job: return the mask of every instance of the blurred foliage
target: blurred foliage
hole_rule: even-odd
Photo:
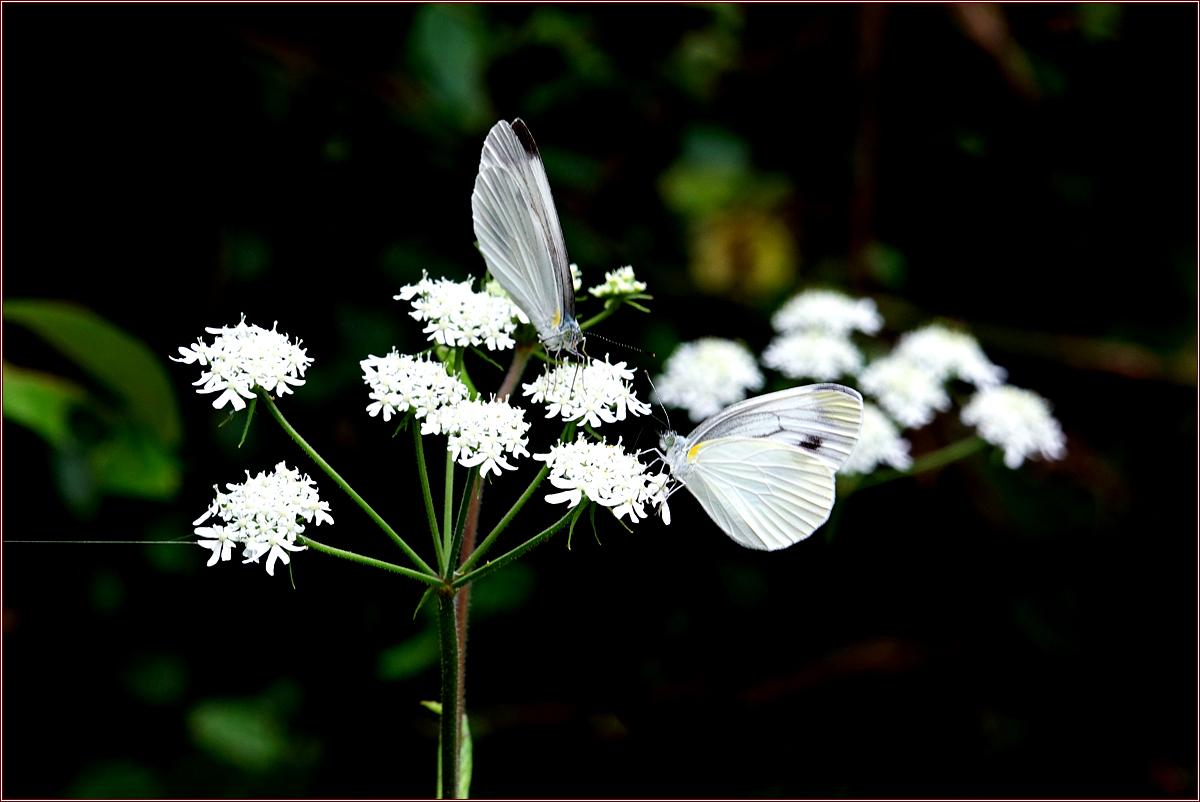
[[[175,497],[182,481],[176,451],[182,438],[182,423],[174,391],[160,361],[145,344],[86,309],[54,301],[5,300],[3,320],[24,326],[41,337],[101,386],[96,393],[67,378],[4,363],[4,418],[23,424],[43,438],[55,451],[55,475],[60,493],[71,508],[82,515],[93,515],[100,496],[106,494],[165,500]]]
[[[210,327],[247,319],[302,337],[316,363],[283,412],[383,516],[420,536],[410,444],[365,414],[359,359],[425,343],[395,292],[421,276],[480,277],[469,205],[483,134],[496,119],[525,118],[542,148],[569,252],[589,284],[630,263],[655,297],[651,316],[622,311],[594,331],[651,352],[618,357],[653,372],[679,342],[707,335],[740,338],[757,351],[770,340],[769,314],[799,287],[829,286],[876,299],[891,337],[937,317],[967,326],[1015,382],[1051,398],[1068,435],[1068,458],[1011,472],[980,454],[922,477],[855,493],[837,505],[837,532],[767,556],[738,550],[685,498],[668,528],[646,520],[631,534],[599,515],[600,538],[549,544],[475,588],[466,695],[475,740],[473,790],[481,796],[718,796],[1181,797],[1195,795],[1195,479],[1196,404],[1195,7],[1187,5],[750,5],[588,6],[584,5],[82,6],[65,16],[46,5],[6,6],[6,121],[5,353],[6,539],[171,539],[187,537],[216,485],[300,456],[286,436],[260,417],[239,449],[240,425],[193,393],[198,368],[161,362]],[[436,722],[415,703],[438,695],[425,613],[411,618],[420,591],[372,571],[303,553],[293,563],[296,589],[188,546],[5,546],[5,717],[7,797],[418,797],[432,793]],[[335,544],[390,560],[394,552],[355,508],[304,462],[333,508]],[[521,489],[499,481],[488,487],[483,518],[492,522]],[[944,420],[912,445],[918,457],[958,423]],[[656,425],[619,432],[645,448]],[[500,374],[481,365],[472,375],[494,387]]]

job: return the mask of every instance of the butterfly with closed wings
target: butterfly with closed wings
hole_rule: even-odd
[[[780,550],[808,537],[828,519],[834,502],[835,474],[854,448],[860,433],[863,405],[860,393],[838,384],[819,384],[784,390],[733,404],[700,424],[686,438],[670,430],[660,438],[660,456],[675,480],[691,492],[715,523],[741,546],[762,550]]]
[[[585,338],[574,316],[574,288],[563,235],[540,154],[527,126],[518,118],[511,123],[501,120],[493,126],[485,140],[472,199],[474,232],[489,271],[534,325],[547,352],[572,354],[579,359]]]

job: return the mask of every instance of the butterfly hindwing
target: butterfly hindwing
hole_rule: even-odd
[[[717,525],[736,542],[751,549],[772,550],[784,548],[806,538],[828,519],[834,500],[834,472],[826,462],[807,452],[788,444],[760,438],[734,437],[703,441],[691,448],[688,459],[691,468],[685,485]]]

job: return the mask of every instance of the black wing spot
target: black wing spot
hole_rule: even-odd
[[[812,451],[815,451],[822,447],[824,441],[819,437],[809,434],[797,445],[802,448]]]
[[[540,155],[535,142],[529,130],[526,125],[520,118],[516,118],[511,124],[511,128],[529,157],[540,159]]]

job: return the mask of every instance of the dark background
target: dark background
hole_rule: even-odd
[[[1194,5],[591,7],[333,5],[83,6],[4,5],[4,298],[61,298],[87,305],[165,356],[239,315],[303,338],[316,365],[283,412],[357,489],[425,551],[410,442],[367,414],[359,358],[424,347],[420,328],[390,296],[420,275],[479,275],[468,204],[483,137],[495,119],[523,116],[542,145],[570,251],[589,285],[626,263],[651,285],[653,316],[626,309],[597,331],[658,353],[620,356],[654,370],[677,342],[707,335],[743,338],[758,353],[770,339],[769,314],[791,293],[816,282],[876,298],[888,320],[885,338],[937,316],[969,324],[1012,382],[1050,398],[1068,436],[1068,458],[1007,471],[991,454],[840,498],[838,524],[781,553],[755,553],[733,545],[681,494],[669,529],[649,519],[627,533],[605,516],[575,532],[570,551],[561,535],[477,594],[466,683],[476,748],[473,796],[1190,796],[1196,792],[1196,369],[1196,9]],[[437,668],[420,670],[425,617],[412,621],[416,584],[313,553],[297,556],[294,581],[234,562],[204,569],[205,554],[181,547],[8,545],[4,550],[4,796],[430,796],[434,787],[435,720],[417,701],[438,697]],[[170,503],[105,497],[91,513],[63,504],[46,444],[9,420],[4,423],[5,539],[168,539],[185,534],[221,484],[285,461],[315,475],[338,523],[320,539],[390,560],[401,556],[267,418],[256,420],[246,445],[190,387],[198,369],[169,363],[186,425],[183,490]],[[23,329],[5,323],[5,360],[86,380],[74,366]],[[739,188],[720,208],[671,189],[668,173],[715,166]],[[523,480],[505,478],[486,495],[483,524],[496,519]],[[914,454],[936,449],[950,422],[914,436]],[[535,532],[555,511],[534,503],[519,522]],[[648,442],[655,428],[631,423],[621,433]],[[476,362],[475,379],[496,387],[500,374]],[[768,232],[784,258],[756,252]],[[697,258],[715,240],[725,260]],[[533,450],[551,436],[535,423]]]

